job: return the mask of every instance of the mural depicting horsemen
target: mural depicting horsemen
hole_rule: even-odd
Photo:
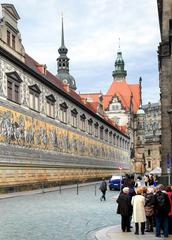
[[[60,127],[41,120],[35,119],[33,117],[24,115],[18,112],[12,110],[8,110],[0,105],[0,143],[12,144],[22,146],[29,148],[38,148],[44,150],[49,150],[67,153],[69,153],[80,156],[85,156],[110,160],[112,159],[114,160],[120,157],[121,161],[125,161],[125,156],[121,157],[121,155],[125,155],[125,152],[123,152],[113,146],[107,144],[87,136],[82,135],[71,130]],[[127,151],[126,154],[127,157]]]

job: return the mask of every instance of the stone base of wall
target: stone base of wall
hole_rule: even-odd
[[[90,181],[99,180],[103,177],[108,178],[114,173],[114,170],[106,169],[74,168],[53,168],[43,167],[13,166],[0,166],[0,192],[2,193],[9,192],[24,191],[38,189],[38,188],[55,187],[61,185],[70,184],[80,182],[86,182]]]

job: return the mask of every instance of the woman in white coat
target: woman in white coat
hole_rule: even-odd
[[[141,233],[143,236],[145,229],[145,224],[146,220],[145,211],[144,204],[145,206],[145,197],[141,195],[143,192],[142,188],[140,187],[139,187],[134,191],[136,191],[136,195],[132,197],[131,203],[133,206],[133,220],[135,224],[135,234],[139,235],[139,224],[141,224]]]

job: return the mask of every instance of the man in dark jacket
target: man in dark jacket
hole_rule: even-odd
[[[106,197],[105,197],[107,189],[107,184],[104,178],[103,177],[101,184],[99,188],[100,189],[102,193],[102,197],[100,198],[101,202],[104,198],[104,201],[106,201]]]
[[[160,185],[158,185],[156,189],[157,189],[156,193],[154,197],[154,209],[155,213],[156,227],[156,237],[160,237],[161,235],[161,226],[163,227],[163,231],[164,237],[168,237],[168,216],[170,209],[170,202],[167,193],[163,192],[164,187],[161,183]]]
[[[131,199],[129,195],[129,189],[128,187],[124,187],[117,200],[118,206],[117,210],[117,214],[120,214],[121,216],[121,228],[124,233],[127,229],[127,232],[130,232],[130,221],[132,213]]]

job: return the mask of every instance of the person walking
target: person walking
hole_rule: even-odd
[[[101,202],[104,198],[104,201],[106,201],[106,195],[105,197],[107,189],[107,184],[104,178],[103,178],[99,188],[101,190],[102,194],[101,198],[100,199]]]
[[[141,195],[143,192],[142,188],[141,187],[137,187],[135,191],[136,191],[136,195],[132,197],[131,203],[133,206],[133,220],[135,224],[135,234],[139,235],[139,224],[141,224],[141,234],[144,235],[145,226],[146,218],[144,206],[145,204],[145,197]]]
[[[163,229],[163,234],[166,239],[168,236],[168,215],[170,211],[170,201],[168,196],[166,192],[162,192],[164,191],[164,186],[161,184],[159,184],[156,188],[156,193],[154,196],[155,200],[154,205],[155,218],[156,228],[156,237],[161,237],[161,225]]]
[[[122,191],[116,201],[118,204],[117,210],[117,214],[120,214],[121,216],[121,228],[123,232],[128,231],[126,232],[131,232],[130,227],[130,219],[132,214],[132,210],[131,199],[129,195],[129,189],[128,187],[124,187],[122,190]]]

